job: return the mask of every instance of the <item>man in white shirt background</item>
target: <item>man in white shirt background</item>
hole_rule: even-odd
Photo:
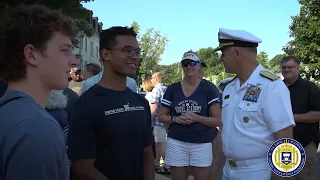
[[[92,77],[87,79],[83,84],[82,89],[82,93],[83,93],[93,86],[93,85],[97,84],[100,80],[103,74],[103,71],[100,72],[100,73]],[[134,92],[137,92],[137,84],[135,80],[133,78],[127,77],[126,82],[126,86]]]

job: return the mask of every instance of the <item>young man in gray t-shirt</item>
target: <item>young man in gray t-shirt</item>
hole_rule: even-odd
[[[43,6],[37,5],[23,5],[6,11],[0,24],[0,48],[0,79],[4,80],[8,85],[8,89],[0,100],[0,180],[19,180],[23,179],[30,180],[69,180],[69,163],[66,151],[66,144],[64,134],[62,129],[57,122],[44,108],[51,90],[54,89],[62,90],[68,87],[68,77],[72,64],[78,63],[72,52],[72,47],[71,38],[76,34],[73,21],[59,12],[51,10]]]

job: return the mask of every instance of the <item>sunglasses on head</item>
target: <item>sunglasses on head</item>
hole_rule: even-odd
[[[193,67],[195,66],[199,63],[196,61],[182,61],[181,63],[183,67],[188,67],[189,64],[192,68]]]

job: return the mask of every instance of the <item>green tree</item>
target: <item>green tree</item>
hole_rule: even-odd
[[[209,80],[215,84],[217,84],[222,80],[229,77],[233,77],[234,76],[233,74],[225,73],[225,70],[223,65],[221,61],[220,60],[220,54],[218,54],[212,47],[208,47],[206,48],[202,48],[197,51],[197,53],[202,61],[206,63],[207,67],[205,71],[205,75]]]
[[[58,9],[60,10],[74,19],[77,24],[78,28],[78,30],[88,37],[91,37],[94,33],[94,29],[89,25],[88,20],[88,19],[92,13],[92,11],[85,8],[83,6],[81,3],[86,3],[94,0],[0,0],[0,13],[2,12],[3,13],[6,8],[10,7],[14,7],[20,4],[33,4],[35,3],[43,5],[53,9]],[[76,38],[74,41],[74,45],[77,45],[78,41]]]
[[[268,54],[266,52],[262,51],[257,55],[257,60],[260,64],[261,63],[262,66],[267,69],[271,69],[269,65],[269,63]]]
[[[140,30],[141,30],[139,25],[135,20],[131,25],[131,26],[137,34],[137,37],[139,40],[140,36]]]
[[[292,23],[289,28],[290,30],[290,36],[294,39],[287,43],[287,45],[282,49],[289,55],[294,55],[298,57],[303,63],[308,68],[301,71],[305,76],[309,80],[313,78],[316,80],[320,80],[320,71],[319,73],[320,65],[320,5],[319,0],[298,0],[301,5],[300,12],[298,15],[292,17]]]
[[[169,85],[173,83],[178,82],[182,79],[182,70],[181,65],[178,61],[177,63],[175,63],[167,65],[159,65],[157,69],[157,71],[160,71],[164,73],[165,75],[164,79],[164,83],[165,85]]]
[[[200,48],[197,52],[197,53],[199,56],[201,61],[203,61],[207,66],[206,70],[205,71],[205,76],[207,77],[211,77],[211,76],[219,74],[220,72],[224,70],[223,66],[219,59],[219,55],[212,47],[208,47],[206,48]]]
[[[138,35],[138,39],[140,47],[142,50],[142,54],[141,58],[135,78],[138,84],[141,84],[141,80],[152,75],[157,69],[161,58],[160,58],[164,51],[167,44],[168,40],[167,36],[165,36],[161,35],[160,31],[155,30],[152,28],[147,29],[145,33],[141,34],[140,33],[140,27],[137,22],[133,22],[131,26],[136,31]]]
[[[286,55],[284,54],[279,54],[275,55],[269,62],[269,65],[271,69],[274,73],[279,73],[281,72],[280,65],[280,64],[282,60]]]

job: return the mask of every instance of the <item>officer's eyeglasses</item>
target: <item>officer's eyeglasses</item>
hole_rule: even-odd
[[[192,67],[196,66],[198,63],[197,61],[182,61],[181,63],[183,67],[188,67],[190,65]]]

